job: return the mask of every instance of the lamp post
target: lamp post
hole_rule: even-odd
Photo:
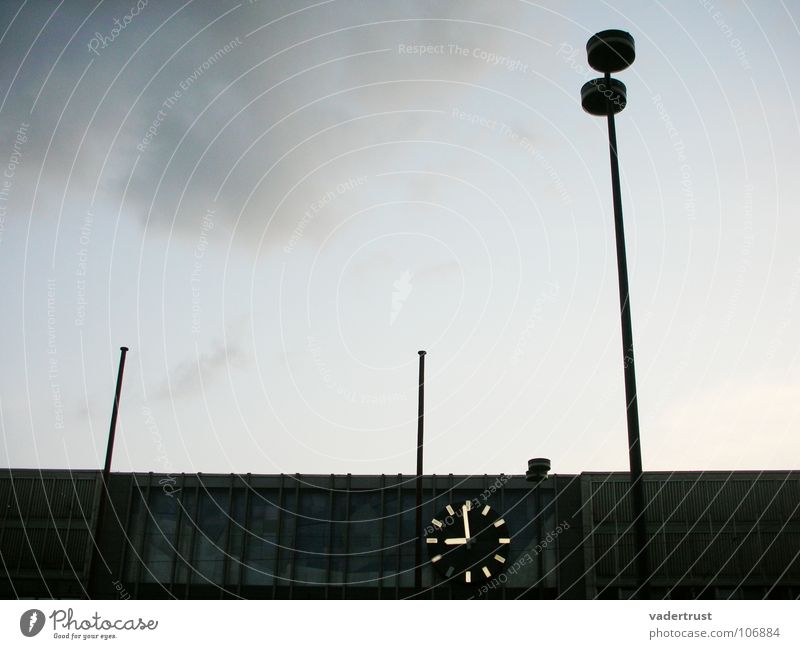
[[[633,508],[638,589],[640,596],[647,597],[648,573],[649,569],[646,524],[644,513],[645,505],[635,371],[629,289],[620,184],[618,154],[614,116],[625,108],[627,101],[625,84],[609,75],[625,69],[635,60],[634,38],[623,30],[606,30],[591,36],[586,46],[589,65],[597,71],[604,73],[604,77],[590,80],[581,88],[581,99],[583,110],[594,116],[603,116],[607,117],[616,243],[623,352],[623,359],[632,502]]]

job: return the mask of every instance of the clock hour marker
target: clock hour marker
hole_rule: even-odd
[[[471,583],[471,571],[469,570],[468,569],[465,573],[465,582],[467,583]]]
[[[453,515],[455,515],[455,511],[452,506],[448,504],[446,507],[447,512],[452,516]]]
[[[450,566],[446,572],[445,575],[447,578],[451,577],[454,571],[455,570],[453,566]]]
[[[484,574],[487,578],[491,577],[491,573],[487,567],[483,565],[482,570]]]
[[[510,538],[499,538],[498,541],[498,543],[503,544],[510,544]]]
[[[431,562],[434,563],[435,563],[442,559],[442,555],[440,553],[439,555],[435,555],[435,556],[431,558]]]
[[[442,522],[437,519],[433,518],[435,519],[432,519],[432,524],[438,528],[442,528],[443,525]]]
[[[497,554],[495,554],[494,557],[495,560],[501,563],[505,563],[505,558]]]
[[[495,520],[494,526],[497,527],[498,527],[504,524],[505,523],[504,519],[501,518],[496,521]]]
[[[469,500],[465,502],[465,504],[466,510],[469,511],[471,510],[471,505],[473,504]]]
[[[426,539],[426,543],[430,544],[434,544],[438,543],[438,539],[437,538],[433,538],[429,537]]]
[[[489,505],[486,505],[482,511],[482,515],[485,516],[487,515],[490,510],[491,509]]]

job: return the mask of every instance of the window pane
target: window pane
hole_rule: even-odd
[[[331,568],[330,583],[335,584],[342,584],[345,580],[347,557],[347,541],[350,531],[350,526],[347,520],[347,494],[342,492],[333,492],[333,511],[331,516],[333,520],[330,553],[330,562]]]
[[[181,584],[186,583],[191,569],[191,545],[195,529],[195,523],[194,519],[196,515],[197,493],[196,489],[183,490],[180,495],[175,498],[178,502],[180,513],[178,517],[179,522],[178,538],[176,543],[177,549],[175,577],[174,582]]]
[[[179,507],[178,497],[169,496],[160,489],[152,489],[150,496],[149,508],[145,514],[145,523],[146,527],[143,553],[145,565],[142,574],[142,581],[146,583],[166,583],[170,581],[176,554],[174,545]]]
[[[294,573],[294,580],[306,584],[326,584],[327,578],[330,526],[330,492],[306,490],[300,493],[299,513],[297,517],[296,548],[296,563]]]
[[[222,584],[222,579],[225,555],[226,532],[228,521],[228,490],[223,488],[214,488],[200,492],[200,500],[198,513],[193,565],[197,572],[192,578],[193,582],[204,583]]]
[[[274,583],[275,560],[277,549],[277,538],[278,522],[281,514],[278,501],[279,493],[277,489],[263,489],[252,491],[250,495],[249,530],[243,531],[246,550],[244,576],[244,583],[250,585],[270,585]]]

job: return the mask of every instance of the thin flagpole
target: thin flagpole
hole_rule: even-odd
[[[123,377],[126,354],[129,348],[124,346],[120,348],[120,359],[116,387],[115,397],[113,406],[104,467],[103,472],[103,478],[106,485],[110,475],[116,430],[116,426],[120,402],[122,382]]]
[[[416,528],[418,536],[415,557],[415,587],[418,592],[421,588],[422,574],[422,482],[423,468],[424,392],[424,386],[425,350],[419,351],[418,411],[417,448],[416,475]]]
[[[99,551],[99,538],[102,530],[104,514],[109,497],[108,493],[113,453],[121,394],[122,383],[126,354],[130,348],[123,346],[120,350],[120,356],[115,395],[112,411],[104,466],[101,476],[101,487],[100,491],[89,571],[89,597],[96,597],[98,588],[96,571]]]

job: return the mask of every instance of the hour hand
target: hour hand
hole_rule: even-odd
[[[460,545],[467,544],[467,539],[465,538],[447,538],[443,540],[446,545]]]

